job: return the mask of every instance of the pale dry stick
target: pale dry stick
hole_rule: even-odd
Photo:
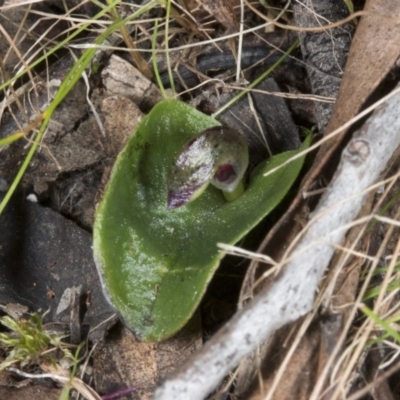
[[[44,144],[44,142],[43,137],[47,134],[48,130],[48,128],[46,128],[46,129],[41,140],[39,146],[38,151],[39,153],[43,147],[47,152],[51,159],[52,159],[58,170],[58,171],[62,171],[62,167],[59,163],[56,157],[50,149],[48,145]],[[24,149],[26,149],[30,147],[30,146],[34,144],[34,139],[38,133],[37,129],[34,129],[35,135],[33,139],[31,139],[26,136],[25,137],[26,143],[24,147]]]
[[[228,254],[242,257],[257,261],[261,263],[264,263],[273,265],[277,265],[277,262],[275,261],[270,257],[266,255],[252,252],[241,248],[239,247],[223,243],[217,243],[217,247],[221,249],[225,254]]]
[[[4,95],[3,99],[0,103],[0,123],[1,123],[5,109],[7,106],[7,100],[9,96],[10,92],[10,91],[9,87],[7,90],[4,90]],[[0,59],[0,63],[1,65],[1,61]],[[1,148],[0,151],[1,153]]]
[[[265,133],[261,125],[260,119],[254,106],[254,103],[250,93],[247,93],[247,98],[249,109],[253,116],[254,116],[254,120],[258,129],[258,135],[256,131],[255,134],[257,138],[258,138],[265,147],[267,151],[268,156],[271,157],[273,153],[270,147]],[[229,110],[230,114],[234,115],[233,114],[233,111]]]
[[[12,8],[19,7],[23,5],[29,5],[34,3],[43,2],[43,0],[21,0],[17,1],[13,1],[12,3],[4,5],[0,7],[0,11],[4,11]]]
[[[107,326],[109,324],[113,321],[117,321],[118,318],[116,313],[114,314],[113,314],[104,320],[98,323],[99,324],[95,326],[90,328],[88,335],[90,338],[90,334],[96,330],[103,326]]]
[[[382,222],[386,223],[395,227],[400,227],[400,221],[394,218],[384,217],[386,216],[375,215],[374,218]],[[397,213],[396,215],[400,217],[399,213],[398,215]]]
[[[63,207],[69,199],[70,198],[71,198],[74,193],[76,188],[78,185],[78,183],[74,183],[69,189],[64,199],[60,201],[60,205],[59,208],[62,209]]]
[[[240,78],[241,64],[241,59],[242,47],[244,32],[244,22],[243,24],[244,16],[244,3],[248,4],[247,1],[240,0],[240,9],[241,15],[240,20],[240,24],[238,46],[237,70],[236,73],[236,81],[238,82]],[[283,8],[272,21],[276,22],[280,19],[287,10],[292,0],[288,0]]]
[[[229,254],[235,256],[243,257],[256,262],[263,263],[271,265],[271,266],[267,271],[262,274],[262,280],[265,280],[268,276],[272,275],[276,275],[280,272],[279,266],[273,259],[268,256],[261,254],[256,253],[245,250],[238,247],[222,243],[217,243],[217,247],[221,249],[224,254]],[[254,288],[261,282],[257,282],[254,284]]]
[[[294,251],[295,256],[302,253],[301,257],[294,257],[271,286],[264,289],[247,305],[239,312],[212,338],[207,342],[203,349],[194,359],[183,366],[175,377],[163,383],[154,393],[154,400],[202,399],[215,388],[223,377],[240,362],[241,358],[252,351],[275,331],[284,325],[295,320],[309,312],[314,302],[314,293],[335,249],[328,244],[317,240],[324,237],[326,242],[339,243],[343,240],[346,232],[337,228],[349,223],[356,217],[361,208],[365,195],[360,195],[358,199],[353,199],[328,213],[324,214],[325,210],[357,193],[362,192],[376,181],[400,143],[398,132],[400,128],[400,95],[397,94],[381,107],[367,122],[356,137],[351,140],[343,152],[341,161],[336,174],[320,201],[315,213],[324,215],[312,224]],[[312,243],[317,243],[304,253],[303,249]]]
[[[318,381],[309,400],[317,400],[320,392],[329,370],[330,366],[334,361],[340,348],[338,344],[343,341],[358,311],[358,305],[362,303],[362,300],[365,294],[374,272],[378,265],[381,257],[395,226],[400,226],[399,222],[385,217],[375,216],[375,218],[390,225],[388,230],[376,255],[376,258],[371,265],[366,278],[362,286],[355,302],[355,306],[352,310],[346,323],[337,345],[332,352],[331,356],[321,375],[325,379]],[[372,329],[372,325],[366,320],[358,332],[361,332],[359,339],[355,338],[354,341],[358,343],[362,340],[362,344],[357,346],[346,365],[353,366],[355,365],[365,347],[366,342]],[[341,379],[347,382],[351,372],[351,368],[348,368],[345,375],[342,372]],[[339,386],[335,392],[338,397],[339,395]],[[337,362],[338,370],[341,363]]]
[[[35,9],[31,11],[32,14],[44,17],[44,18],[51,19],[58,18],[59,20],[66,21],[71,23],[76,23],[75,26],[79,26],[81,24],[94,24],[102,26],[106,26],[110,25],[115,21],[108,19],[92,19],[88,16],[84,17],[79,17],[75,15],[70,15],[83,5],[92,1],[90,0],[85,0],[78,3],[74,6],[69,8],[65,14],[55,14]],[[138,22],[131,21],[126,25],[133,24],[137,24]],[[150,20],[145,20],[145,22],[154,22],[155,19],[148,19]],[[74,29],[74,27],[66,29],[65,33],[69,31]],[[90,29],[95,32],[96,28],[93,27]],[[137,7],[139,10],[140,6]],[[0,9],[1,12],[1,6]]]
[[[243,0],[240,0],[240,16],[239,29],[238,46],[237,61],[236,76],[236,80],[238,83],[240,79],[241,69],[241,63],[242,53],[243,41],[244,21],[244,5]]]
[[[16,124],[20,130],[21,131],[23,130],[23,126],[20,121],[16,116],[12,109],[11,110],[10,104],[14,101],[9,99],[15,99],[17,98],[16,93],[18,92],[18,88],[16,91],[13,86],[11,86],[5,90],[5,94],[3,99],[0,104],[0,121],[2,121],[4,113],[4,112],[7,106],[8,108],[9,106],[10,114],[16,122]],[[19,99],[16,102],[17,106],[20,111],[25,123],[29,124],[29,119],[28,115],[24,112],[24,109]],[[0,149],[0,150],[4,148],[4,147]],[[1,59],[0,62],[1,64]]]
[[[48,60],[46,58],[46,70],[45,68],[46,74],[46,88],[47,98],[49,101],[50,102],[53,97],[52,93],[51,92],[51,88],[55,86],[58,88],[60,87],[60,81],[50,79],[50,69],[48,64]],[[47,108],[49,104],[46,104],[46,108]]]
[[[100,116],[90,98],[91,87],[90,86],[88,75],[87,75],[86,71],[83,71],[81,76],[85,83],[86,87],[86,102],[87,102],[96,121],[98,127],[101,133],[104,138],[106,137],[105,129]],[[78,62],[78,58],[72,50],[70,50],[70,51],[71,56],[74,60],[76,64]]]
[[[365,260],[371,261],[375,261],[376,257],[370,256],[367,254],[354,250],[355,245],[356,246],[362,235],[358,235],[353,244],[350,248],[348,248],[336,243],[329,243],[330,245],[335,247],[335,249],[347,254],[350,256],[355,256]],[[360,233],[364,235],[365,231],[366,225]]]
[[[255,118],[258,128],[258,132],[251,127],[248,123],[246,123],[242,120],[241,120],[240,116],[235,113],[229,108],[225,111],[240,124],[246,128],[250,135],[251,134],[255,138],[258,140],[258,144],[267,148],[268,153],[271,154],[270,149],[269,151],[266,139],[266,138],[262,130],[261,126],[258,122],[258,117]],[[249,108],[253,114],[253,115],[257,115],[256,114],[252,100],[249,103]],[[252,99],[249,95],[248,100]]]
[[[246,91],[254,93],[258,93],[270,95],[277,97],[292,99],[300,99],[316,101],[328,103],[333,103],[337,100],[332,97],[320,96],[312,94],[303,94],[279,92],[271,92],[264,90],[253,88],[247,88],[239,86],[227,84],[222,85],[228,89],[232,89],[242,91]]]
[[[22,377],[30,379],[52,379],[62,383],[66,385],[70,383],[72,387],[80,393],[85,396],[86,399],[91,400],[101,400],[101,397],[90,387],[84,383],[81,379],[74,377],[68,377],[49,373],[39,374],[32,374],[24,372],[18,369],[10,366],[7,370],[15,373]]]
[[[181,92],[180,93],[181,97],[184,94],[190,93],[190,92],[200,88],[200,87],[204,86],[213,82],[214,83],[218,82],[220,84],[219,87],[224,87],[225,85],[223,81],[220,79],[210,78],[189,89],[187,89]]]

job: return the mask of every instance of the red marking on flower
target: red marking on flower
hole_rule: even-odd
[[[237,175],[234,169],[231,164],[222,164],[218,169],[213,178],[220,182],[226,182],[228,183],[233,181],[236,179]]]

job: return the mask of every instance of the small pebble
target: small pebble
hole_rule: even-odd
[[[0,177],[0,192],[5,192],[9,189],[9,185],[8,183],[4,178]]]
[[[37,203],[38,201],[38,199],[36,195],[32,193],[28,195],[26,199],[27,200],[33,203]]]

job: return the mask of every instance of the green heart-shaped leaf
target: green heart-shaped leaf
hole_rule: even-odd
[[[194,312],[223,255],[217,249],[217,242],[235,244],[245,235],[281,201],[297,177],[303,163],[302,157],[264,178],[264,173],[280,165],[294,155],[297,151],[286,152],[273,157],[258,169],[244,194],[232,202],[227,202],[220,191],[210,185],[198,199],[187,205],[173,210],[167,210],[167,175],[173,159],[188,140],[203,130],[218,125],[217,121],[178,101],[167,100],[158,104],[143,120],[118,157],[105,193],[97,212],[94,230],[94,255],[106,295],[120,314],[126,325],[142,340],[148,341],[165,339],[181,329]],[[309,146],[309,138],[302,147]]]

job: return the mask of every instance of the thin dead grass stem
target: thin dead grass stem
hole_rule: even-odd
[[[365,350],[367,341],[369,340],[375,324],[372,320],[366,319],[356,333],[354,338],[347,352],[348,356],[348,360],[343,360],[343,363],[339,362],[337,368],[340,379],[339,378],[335,390],[332,394],[332,399],[339,398],[345,391],[351,376],[362,354]],[[369,272],[363,284],[355,303],[348,321],[344,330],[341,335],[341,339],[345,340],[345,335],[349,330],[362,302],[362,300],[369,286],[373,275],[380,261],[382,255],[392,234],[395,227],[395,224],[390,224],[387,232],[378,251],[374,261],[370,267]],[[318,398],[319,383],[317,383],[316,387],[310,399],[314,400]],[[333,358],[337,353],[339,349],[335,348],[331,357],[333,363]],[[398,218],[400,215],[400,209],[395,217]]]
[[[312,311],[302,323],[290,348],[275,377],[268,394],[264,400],[269,400],[273,398],[274,392],[278,387],[285,375],[286,369],[291,359],[301,340],[312,322],[315,318],[317,312],[325,301],[329,303],[338,278],[344,267],[348,264],[350,256],[356,255],[364,258],[366,255],[355,252],[355,248],[364,234],[370,220],[370,216],[359,221],[355,225],[362,225],[361,229],[349,249],[334,243],[330,244],[341,251],[343,255],[331,274],[325,278],[314,303]],[[348,325],[348,329],[341,332],[341,336],[337,342],[335,354],[330,356],[323,371],[318,377],[318,381],[322,387],[327,380],[328,372],[333,370],[335,364],[339,364],[337,359],[336,352],[343,348],[350,325]],[[350,304],[346,306],[352,306]]]
[[[340,338],[326,366],[317,383],[317,387],[321,387],[334,363],[336,364],[331,377],[331,386],[327,389],[330,390],[337,385],[341,386],[342,390],[348,385],[349,374],[346,375],[342,373],[343,367],[351,365],[350,371],[354,371],[358,358],[351,357],[361,338],[365,334],[366,322],[359,329],[355,337],[339,359],[335,361],[337,354],[344,342],[354,319],[359,310],[359,305],[364,297],[370,283],[375,270],[380,260],[381,256],[392,233],[393,228],[399,223],[395,220],[382,217],[377,214],[383,203],[387,197],[392,187],[399,177],[400,173],[398,173],[393,176],[388,178],[373,185],[376,190],[379,185],[386,186],[385,191],[375,205],[370,215],[364,218],[370,218],[390,225],[389,233],[388,231],[378,253],[375,257],[371,258],[372,263],[369,268],[369,272],[360,291],[357,299],[354,304]],[[366,225],[362,229],[354,243],[355,245],[364,233]],[[362,351],[369,336],[365,339],[360,347]],[[347,257],[341,264],[343,267],[347,259]],[[316,390],[314,395],[318,396],[318,390]],[[329,293],[325,293],[329,298]],[[340,271],[341,267],[336,270]]]

